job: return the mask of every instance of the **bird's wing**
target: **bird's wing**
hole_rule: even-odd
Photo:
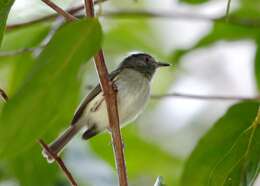
[[[91,100],[101,92],[101,87],[99,83],[85,98],[80,105],[75,113],[73,118],[71,122],[71,126],[72,125],[76,124],[78,120],[79,120],[88,104]],[[120,69],[116,70],[110,73],[109,76],[110,80],[112,80],[119,74],[120,70],[118,70]]]

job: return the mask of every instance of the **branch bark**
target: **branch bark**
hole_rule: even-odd
[[[52,157],[62,170],[66,176],[68,180],[71,184],[72,186],[76,186],[78,185],[74,179],[72,175],[65,165],[61,158],[54,153],[49,149],[48,145],[44,143],[44,141],[40,139],[39,141],[38,139],[38,142],[46,152],[52,156]]]
[[[60,15],[61,15],[68,21],[72,21],[74,20],[74,16],[73,16],[69,13],[67,13],[67,12],[63,10],[58,6],[54,3],[48,0],[41,0],[50,7]]]
[[[117,95],[116,91],[113,87],[113,83],[109,80],[109,77],[104,58],[104,54],[101,48],[98,53],[95,57],[95,63],[97,71],[99,76],[100,82],[104,95],[107,107],[107,110],[109,119],[110,129],[112,134],[112,138],[116,162],[117,172],[118,170],[119,182],[120,186],[127,186],[128,184],[127,177],[126,168],[123,145],[120,130],[120,126],[117,105]],[[85,5],[86,15],[89,17],[94,17],[94,10],[93,1],[91,0],[83,0],[85,1]]]

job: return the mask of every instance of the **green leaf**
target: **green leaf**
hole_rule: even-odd
[[[10,100],[4,108],[0,120],[0,142],[0,154],[2,158],[9,158],[17,155],[30,149],[38,138],[42,136],[46,131],[51,132],[55,131],[56,134],[64,125],[67,125],[72,117],[78,98],[80,82],[77,75],[81,64],[88,61],[93,54],[100,48],[101,38],[101,30],[97,20],[82,20],[71,23],[64,26],[58,31],[39,57],[30,74],[27,78],[22,87]],[[7,144],[8,141],[12,141],[12,145]]]
[[[9,176],[13,176],[19,183],[19,185],[24,186],[49,186],[58,185],[57,183],[59,182],[60,178],[60,173],[57,166],[55,164],[51,165],[47,163],[45,159],[41,156],[41,149],[39,145],[34,145],[30,150],[25,153],[20,154],[20,155],[6,163]]]
[[[42,138],[48,141],[54,138],[61,129],[69,124],[75,109],[79,96],[79,92],[80,80],[78,76],[78,72],[81,65],[89,60],[91,56],[95,54],[100,47],[101,41],[101,30],[97,20],[81,20],[63,26],[54,36],[48,45],[37,59],[29,75],[23,85],[14,96],[10,100],[4,109],[0,121],[0,130],[1,146],[0,144],[1,159],[4,158],[4,163],[11,175],[17,179],[20,185],[33,186],[52,186],[57,184],[59,175],[56,166],[50,166],[41,155],[41,148],[36,142],[37,138]],[[11,140],[13,144],[6,143]]]
[[[0,3],[0,47],[1,45],[1,44],[3,36],[5,29],[6,21],[10,10],[12,5],[13,5],[14,1],[15,0],[1,0]]]
[[[21,185],[33,186],[35,185],[52,186],[55,182],[59,175],[56,166],[49,166],[39,154],[40,148],[35,145],[28,153],[24,153],[14,159],[10,161],[5,163],[7,165],[2,170],[4,176],[0,180],[8,179],[15,177]],[[48,33],[50,28],[50,24],[42,23],[33,26],[17,29],[6,34],[3,41],[2,50],[14,50],[22,48],[33,47],[38,46],[39,44]],[[9,77],[5,79],[9,79],[8,84],[8,95],[12,97],[16,91],[20,89],[26,76],[27,76],[31,69],[34,64],[35,66],[35,59],[31,53],[24,53],[14,56],[4,57],[0,57],[1,63],[3,63],[10,68]],[[39,179],[41,181],[39,184]]]
[[[140,176],[146,176],[150,178],[152,183],[154,183],[154,180],[159,174],[163,176],[169,185],[177,185],[180,177],[182,162],[181,160],[166,152],[161,149],[157,146],[153,144],[146,142],[142,139],[136,134],[137,129],[133,126],[129,126],[123,129],[123,137],[125,148],[125,156],[128,174],[129,178],[133,180],[138,178]],[[103,159],[107,161],[110,165],[114,167],[113,147],[110,144],[111,139],[109,134],[102,134],[90,140],[90,144],[93,150]]]
[[[14,51],[18,49],[28,48],[35,47],[39,46],[41,42],[47,35],[50,29],[50,23],[41,23],[38,24],[19,29],[15,29],[14,31],[8,32],[6,34],[3,41],[1,51]],[[12,96],[15,92],[22,84],[23,81],[27,74],[30,70],[35,61],[35,57],[33,56],[31,52],[26,52],[18,55],[6,56],[1,56],[0,59],[1,63],[0,68],[5,66],[9,66],[10,71],[8,75],[9,76],[4,79],[8,80],[8,87],[7,91],[9,96]]]
[[[6,32],[0,51],[14,50],[29,47],[33,47],[37,46],[42,39],[43,38],[47,35],[50,29],[50,22],[44,22],[40,23],[24,27],[12,30],[8,32]]]
[[[259,156],[260,152],[260,120],[258,125],[253,124],[256,117],[259,104],[252,102],[244,102],[232,106],[227,112],[199,142],[189,158],[186,164],[182,178],[182,185],[185,186],[191,185],[202,186],[209,186],[230,185],[234,186],[243,185],[252,185],[258,173],[260,160]]]

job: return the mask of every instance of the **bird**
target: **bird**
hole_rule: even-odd
[[[151,81],[156,71],[160,67],[165,67],[170,65],[167,63],[157,62],[151,55],[144,53],[138,53],[127,56],[116,69],[109,74],[109,78],[115,86],[117,90],[117,103],[120,127],[124,126],[128,123],[136,119],[139,114],[143,111],[150,97]],[[83,139],[87,140],[93,137],[109,128],[109,122],[105,100],[100,84],[98,84],[82,101],[76,111],[70,125],[58,138],[48,145],[50,151],[57,156],[76,134],[84,128],[85,130],[82,136]],[[42,153],[49,163],[53,163],[54,159],[50,153],[43,149]]]

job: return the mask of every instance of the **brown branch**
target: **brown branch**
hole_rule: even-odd
[[[48,0],[41,0],[45,3],[55,11],[59,14],[63,16],[67,21],[72,21],[74,20],[74,16],[73,16],[69,13],[65,11],[58,6],[54,3]]]
[[[45,144],[43,140],[39,139],[38,142],[46,152],[52,156],[52,157],[57,163],[61,169],[64,173],[68,180],[71,184],[72,186],[76,186],[79,184],[77,184],[69,170],[68,170],[66,166],[60,157],[58,156],[49,149],[48,145]]]
[[[90,17],[94,17],[95,15],[94,14],[94,10],[93,1],[91,0],[84,0],[85,6],[85,10],[86,16]]]
[[[230,100],[237,101],[260,101],[260,96],[255,97],[251,97],[235,96],[226,96],[208,95],[196,95],[192,94],[178,93],[170,93],[168,94],[157,95],[153,95],[150,97],[154,99],[169,98],[181,98],[194,99],[207,100],[212,101],[210,100],[215,100],[232,101]]]
[[[8,97],[4,90],[3,91],[0,87],[0,96],[6,103],[8,101]]]
[[[124,157],[123,146],[120,132],[119,121],[117,106],[116,92],[113,88],[113,84],[112,83],[109,79],[108,72],[105,64],[104,57],[102,49],[101,48],[96,56],[95,54],[95,63],[99,76],[100,82],[104,95],[106,102],[108,114],[109,118],[110,128],[112,132],[112,136],[117,166],[119,176],[119,180],[120,186],[126,186],[128,185],[127,181],[126,168]],[[84,1],[86,2],[86,6],[90,6],[86,8],[87,13],[86,11],[87,16],[93,17],[94,15],[94,8],[92,0],[87,0],[90,2]],[[63,16],[65,16],[64,11],[65,10],[60,9],[56,11]],[[71,20],[76,20],[77,18],[71,15]]]
[[[117,102],[117,93],[115,89],[114,90],[113,86],[116,86],[110,81],[104,58],[104,54],[101,48],[96,56],[95,54],[95,63],[97,71],[99,76],[100,82],[105,99],[106,102],[109,121],[113,144],[117,170],[118,171],[119,181],[120,186],[128,186],[128,185],[125,160],[124,156],[124,152],[121,134],[120,131],[120,126],[118,113]],[[91,0],[85,0],[86,11],[86,15],[90,17],[94,17],[94,10],[93,1]]]

